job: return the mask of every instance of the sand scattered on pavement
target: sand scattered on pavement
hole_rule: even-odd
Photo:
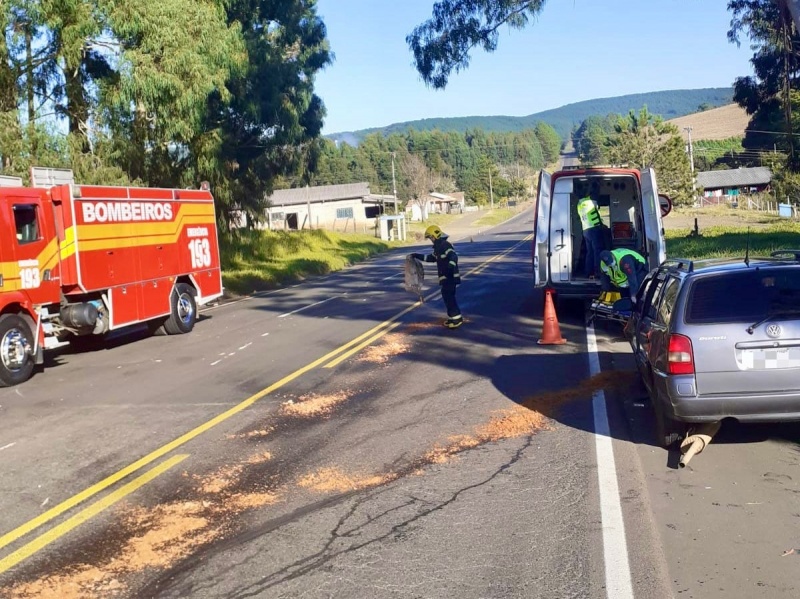
[[[129,592],[123,578],[150,569],[168,569],[203,546],[222,537],[234,518],[246,511],[277,503],[283,496],[269,491],[227,493],[238,481],[245,466],[239,465],[221,469],[206,478],[201,478],[201,486],[197,489],[207,496],[203,499],[168,503],[149,508],[137,507],[123,511],[120,516],[120,528],[129,531],[131,536],[124,540],[114,556],[99,564],[78,564],[55,574],[30,582],[20,584],[7,590],[8,596],[14,599],[31,599],[45,597],[64,599],[94,599],[120,596]],[[268,453],[254,456],[263,460]]]
[[[272,433],[274,429],[272,426],[268,428],[234,435],[227,435],[227,439],[247,439],[262,438],[267,436]]]
[[[412,346],[404,334],[397,333],[386,335],[382,340],[381,344],[375,346],[371,346],[365,349],[359,359],[360,362],[366,362],[376,364],[386,364],[393,357],[408,352]]]
[[[398,477],[394,474],[376,475],[369,476],[348,474],[336,468],[322,468],[301,478],[298,482],[299,486],[321,492],[344,492],[364,489],[381,485],[391,481]]]
[[[275,493],[263,492],[261,493],[240,493],[234,494],[226,498],[224,503],[226,508],[239,512],[274,504],[281,500],[281,496]]]
[[[285,415],[303,417],[313,417],[330,414],[336,406],[346,401],[353,395],[353,391],[340,391],[340,392],[324,395],[310,394],[304,395],[295,400],[289,400],[281,405],[281,412]]]
[[[200,479],[201,485],[198,490],[205,494],[218,494],[228,489],[236,483],[244,468],[245,467],[241,465],[223,467],[211,475]]]
[[[448,438],[446,444],[437,444],[423,456],[423,461],[430,464],[444,464],[462,452],[492,442],[531,435],[541,431],[553,429],[550,419],[560,407],[567,403],[581,399],[591,399],[592,394],[599,390],[621,390],[633,388],[639,379],[637,373],[626,371],[610,371],[601,373],[583,381],[573,388],[538,394],[527,399],[520,405],[494,412],[487,424],[477,426],[473,435],[459,435]]]
[[[434,322],[424,322],[412,323],[406,326],[406,330],[411,333],[412,333],[430,330],[435,328],[438,329],[442,328],[441,322],[438,321]]]
[[[266,451],[251,456],[244,462],[248,465],[256,465],[268,462],[273,458],[271,452]]]

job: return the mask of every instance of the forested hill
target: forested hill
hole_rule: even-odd
[[[717,107],[732,102],[733,88],[707,88],[705,89],[660,91],[583,101],[522,117],[502,116],[481,116],[426,119],[393,124],[385,127],[330,134],[327,138],[355,145],[367,135],[376,131],[385,135],[410,130],[431,130],[436,129],[447,132],[463,132],[469,129],[482,129],[487,132],[516,132],[535,127],[536,122],[543,121],[551,125],[563,139],[573,128],[590,116],[596,115],[603,116],[613,113],[625,114],[630,110],[637,110],[646,105],[650,113],[671,119],[698,111],[698,106]]]

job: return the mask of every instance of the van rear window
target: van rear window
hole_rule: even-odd
[[[690,291],[688,308],[686,312],[686,322],[700,324],[735,322],[755,322],[775,313],[785,311],[800,311],[800,268],[770,269],[754,269],[745,271],[727,273],[696,279]]]

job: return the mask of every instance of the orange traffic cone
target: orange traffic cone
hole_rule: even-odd
[[[538,344],[543,345],[550,345],[565,344],[566,340],[562,338],[554,304],[552,297],[552,291],[548,289],[545,292],[545,304],[544,311],[543,334],[542,338],[538,340]]]

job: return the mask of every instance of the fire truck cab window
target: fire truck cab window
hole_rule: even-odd
[[[37,241],[39,240],[39,229],[37,219],[36,205],[16,205],[13,208],[16,231],[16,236],[19,244],[25,244]]]

